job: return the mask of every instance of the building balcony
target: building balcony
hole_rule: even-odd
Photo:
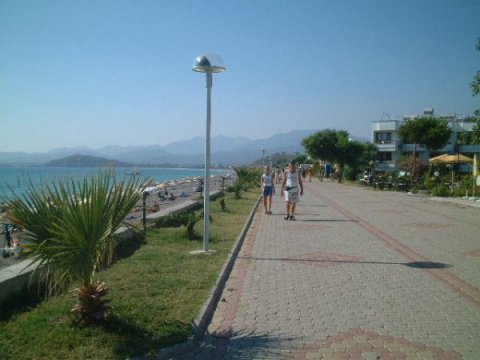
[[[480,144],[475,144],[477,145],[459,145],[458,147],[458,151],[463,154],[474,153],[480,153]]]
[[[398,148],[398,144],[394,142],[390,142],[380,141],[382,142],[377,142],[376,144],[378,148],[379,152],[393,152],[397,150]]]

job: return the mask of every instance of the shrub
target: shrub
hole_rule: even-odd
[[[237,180],[233,185],[233,191],[235,195],[234,198],[237,199],[241,199],[241,191],[244,191],[244,184],[239,180]]]
[[[194,227],[199,220],[203,219],[205,213],[197,213],[193,211],[186,212],[172,213],[165,217],[159,219],[154,223],[158,227],[179,227],[184,226],[186,231],[186,237],[190,240],[195,240],[196,236],[194,229]],[[212,221],[212,217],[210,215],[210,222]]]
[[[354,168],[350,166],[346,165],[344,169],[343,175],[345,179],[352,181],[356,180],[357,179],[358,169]]]
[[[223,198],[220,198],[219,203],[222,211],[226,211],[226,208],[225,197],[221,197]]]
[[[241,184],[247,190],[253,187],[258,187],[260,183],[260,178],[262,174],[262,169],[257,167],[247,167],[235,167],[234,170],[237,176],[237,182]]]
[[[183,225],[184,225],[184,221],[182,213],[170,213],[169,215],[162,217],[158,218],[155,222],[155,226],[158,227],[179,227]]]
[[[430,192],[432,192],[435,188],[437,186],[437,182],[435,178],[433,177],[427,177],[424,181],[424,185],[426,189]]]
[[[435,196],[446,197],[451,195],[451,193],[450,189],[446,186],[442,184],[443,185],[439,185],[439,186],[432,189],[432,195]]]

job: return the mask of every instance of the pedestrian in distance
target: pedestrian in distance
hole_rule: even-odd
[[[281,196],[285,196],[284,197],[286,204],[286,209],[287,215],[283,218],[286,220],[295,220],[295,207],[299,200],[299,195],[303,197],[303,182],[298,170],[296,168],[296,164],[295,160],[292,160],[289,165],[289,168],[285,172],[281,190]]]
[[[273,213],[271,211],[272,201],[272,196],[275,192],[274,182],[275,180],[275,174],[271,170],[270,166],[267,164],[264,168],[264,172],[261,178],[261,182],[265,214],[269,215]]]

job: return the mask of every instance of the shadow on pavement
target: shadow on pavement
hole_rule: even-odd
[[[265,358],[280,359],[284,358],[294,347],[295,338],[278,334],[256,334],[252,331],[249,332],[240,330],[236,332],[211,333],[206,335],[203,343],[194,352],[185,357],[185,356],[180,359],[228,359],[232,358],[241,359]]]
[[[426,262],[411,262],[404,264],[408,267],[419,269],[441,269],[448,268],[452,267],[452,265],[443,263],[424,261]]]
[[[357,220],[343,219],[300,219],[302,220],[296,220],[302,222],[358,222]]]
[[[401,265],[416,269],[440,269],[449,268],[453,266],[449,264],[434,262],[410,262],[406,263],[400,262],[391,262],[369,261],[347,260],[314,259],[294,258],[266,258],[252,257],[240,256],[237,258],[242,259],[264,261],[283,261],[297,263],[332,263],[337,264],[341,263],[348,264],[355,264],[378,265]]]

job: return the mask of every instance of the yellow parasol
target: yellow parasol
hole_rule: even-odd
[[[464,155],[458,153],[456,154],[451,154],[453,155],[445,154],[428,159],[430,160],[428,161],[433,164],[452,164],[469,163],[473,163],[473,159],[470,158]],[[454,170],[452,166],[452,168],[451,190],[453,194],[453,190],[454,176]]]
[[[461,154],[451,154],[453,155],[446,154],[442,154],[444,155],[437,156],[429,159],[430,164],[431,163],[438,164],[451,164],[468,163],[472,163],[473,159]]]

